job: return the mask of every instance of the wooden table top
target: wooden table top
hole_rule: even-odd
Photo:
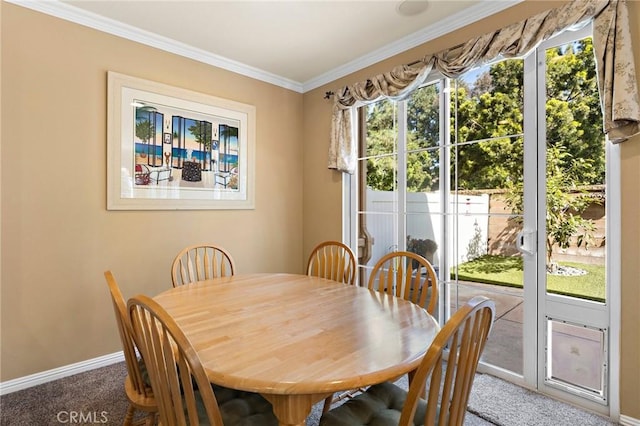
[[[423,309],[410,302],[363,288],[341,284],[321,278],[290,274],[251,274],[219,278],[169,289],[154,298],[176,319],[197,351],[211,381],[224,386],[266,394],[320,394],[362,387],[403,375],[417,367],[439,329],[436,321]]]

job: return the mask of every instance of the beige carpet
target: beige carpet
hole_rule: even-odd
[[[566,425],[593,426],[608,426],[616,424],[603,417],[577,408],[571,405],[554,400],[545,396],[489,375],[476,375],[468,405],[468,411],[477,415],[493,424],[509,426],[562,426]]]
[[[72,424],[82,424],[121,425],[128,405],[123,390],[123,382],[126,375],[126,365],[122,362],[8,394],[0,397],[0,417],[2,426],[30,426]],[[470,410],[465,420],[466,426],[484,426],[488,425],[517,426],[554,425],[607,426],[612,424],[605,419],[534,393],[490,376],[478,375],[474,384],[469,406]],[[322,403],[315,405],[307,421],[307,426],[317,426],[321,415]],[[75,415],[75,420],[83,418],[83,422],[71,422],[70,418]],[[406,380],[402,379],[397,384],[406,388]]]

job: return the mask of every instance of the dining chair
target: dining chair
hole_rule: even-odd
[[[155,300],[140,294],[128,301],[129,316],[135,338],[145,360],[152,387],[158,404],[159,420],[162,425],[208,424],[214,426],[278,426],[278,421],[273,412],[271,404],[259,394],[235,390],[211,384],[201,363],[199,356],[174,319]]]
[[[408,300],[426,309],[429,314],[433,315],[437,306],[438,298],[438,285],[436,273],[431,264],[423,257],[415,253],[406,251],[396,251],[385,255],[377,261],[372,270],[368,282],[368,288]]]
[[[342,283],[353,285],[355,283],[356,267],[355,255],[349,246],[337,241],[324,241],[316,246],[312,251],[308,259],[307,266],[307,275],[325,278]]]
[[[434,270],[430,263],[423,257],[412,252],[398,251],[387,254],[376,262],[369,278],[368,289],[395,295],[425,308],[429,314],[433,315],[436,309],[438,296],[437,278]],[[347,398],[352,398],[357,394],[364,391],[364,389],[353,389],[326,398],[323,407],[323,412],[328,412],[333,404]],[[415,372],[411,372],[408,376],[410,383]],[[429,295],[429,303],[425,306]]]
[[[191,245],[181,250],[175,258],[172,264],[172,282],[174,287],[181,285],[203,280],[224,276],[230,276],[235,274],[235,263],[231,255],[224,248],[213,245]]]
[[[319,426],[373,425],[386,426],[409,426],[420,425],[459,426],[463,425],[470,393],[478,364],[492,326],[495,315],[495,305],[493,301],[482,296],[476,296],[458,310],[446,323],[439,332],[427,351],[407,391],[390,382],[386,382],[372,386],[363,393],[322,415]],[[422,399],[425,388],[427,397]]]
[[[320,243],[313,249],[308,259],[307,266],[307,275],[320,277],[351,285],[355,285],[356,267],[355,255],[349,246],[339,241],[328,240]],[[345,398],[352,396],[355,391],[346,391],[335,396],[331,395],[325,399],[323,412],[328,411],[331,405]]]
[[[124,421],[125,426],[134,424],[133,420],[136,410],[147,412],[143,423],[149,426],[155,424],[158,407],[150,383],[146,374],[146,368],[144,362],[136,355],[136,348],[127,313],[125,302],[120,289],[111,271],[106,271],[104,274],[111,296],[120,338],[123,348],[124,356],[127,369],[127,374],[124,385],[126,394],[129,404]]]

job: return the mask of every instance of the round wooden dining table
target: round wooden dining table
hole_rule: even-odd
[[[259,393],[271,402],[280,425],[304,425],[313,405],[335,392],[359,388],[402,376],[416,368],[439,330],[436,320],[422,308],[408,301],[361,287],[342,284],[325,279],[303,275],[277,273],[264,273],[230,276],[184,285],[165,291],[154,298],[175,319],[195,348],[211,382],[231,388]]]

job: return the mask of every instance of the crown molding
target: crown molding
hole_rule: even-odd
[[[525,0],[504,0],[499,1],[485,0],[478,4],[444,19],[437,24],[425,28],[387,45],[366,55],[360,57],[328,72],[303,83],[303,93],[309,91],[396,55],[482,19],[502,11]]]
[[[442,20],[436,25],[432,25],[327,72],[303,83],[291,80],[265,71],[144,30],[83,10],[56,0],[4,0],[4,1],[107,33],[220,68],[297,92],[304,93],[367,67],[491,15],[497,13],[523,1],[524,0],[486,0],[470,8]]]
[[[194,47],[157,34],[140,29],[69,5],[56,0],[52,1],[34,0],[3,0],[10,3],[40,12],[81,25],[175,54],[230,71],[242,75],[298,92],[302,92],[303,88],[301,83],[262,70]]]

